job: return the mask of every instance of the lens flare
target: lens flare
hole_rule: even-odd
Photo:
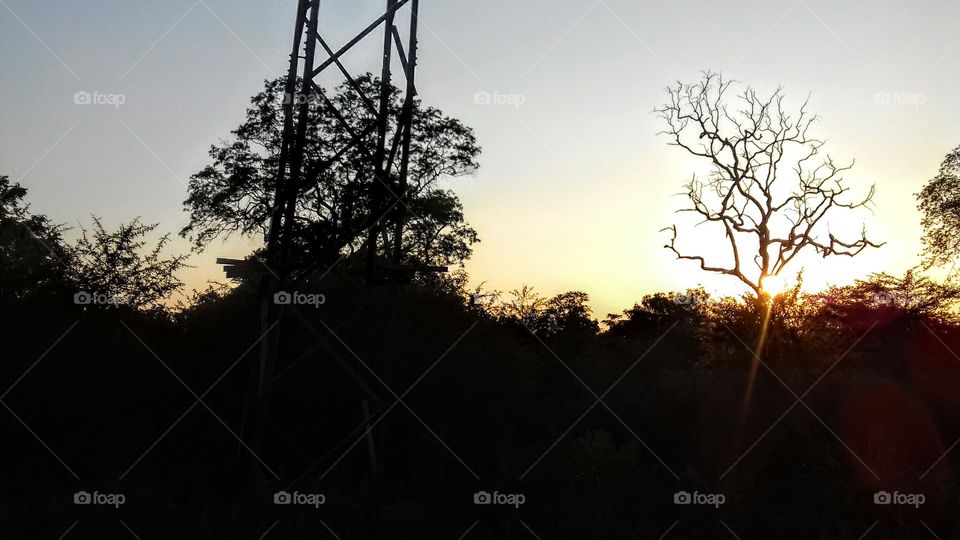
[[[787,288],[787,283],[783,278],[777,275],[771,275],[764,278],[761,283],[761,289],[772,297],[774,297],[784,292]]]

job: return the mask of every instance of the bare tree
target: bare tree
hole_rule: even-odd
[[[703,270],[734,276],[749,287],[760,299],[769,296],[764,289],[765,280],[778,275],[803,251],[811,249],[823,256],[855,256],[868,247],[882,246],[868,239],[864,226],[858,238],[840,239],[830,231],[829,220],[842,210],[850,211],[868,206],[874,194],[873,185],[862,199],[847,200],[848,188],[842,177],[854,164],[840,165],[821,152],[826,141],[810,136],[810,128],[819,118],[807,111],[808,97],[797,110],[787,110],[781,88],[764,98],[749,86],[735,96],[731,90],[734,81],[728,81],[718,74],[707,72],[698,82],[691,84],[678,83],[667,89],[670,101],[656,111],[668,128],[660,134],[668,136],[670,145],[679,146],[691,154],[709,161],[710,171],[706,178],[693,177],[684,187],[689,206],[679,211],[694,213],[705,222],[721,225],[730,256],[726,262],[708,262],[704,255],[684,253],[678,248],[676,224],[663,230],[672,232],[667,247],[681,259],[697,261]]]

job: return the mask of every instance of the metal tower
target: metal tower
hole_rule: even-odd
[[[386,11],[336,51],[332,50],[318,30],[320,15],[320,0],[300,0],[285,90],[283,135],[279,167],[277,172],[275,204],[272,212],[267,244],[267,265],[278,270],[280,282],[289,277],[290,236],[295,205],[304,175],[302,168],[310,101],[324,99],[325,111],[351,130],[350,126],[337,109],[320,91],[316,79],[325,70],[334,65],[358,93],[375,121],[359,132],[351,132],[351,140],[325,163],[330,167],[346,152],[357,146],[370,159],[374,173],[370,188],[369,220],[364,228],[367,236],[367,271],[371,278],[374,270],[378,235],[389,221],[399,232],[403,227],[412,122],[416,92],[415,73],[417,62],[417,18],[420,0],[386,0]],[[376,31],[382,25],[382,62],[380,66],[381,83],[379,101],[376,105],[367,99],[341,60],[344,54]],[[405,81],[402,108],[396,122],[395,136],[392,141],[387,141],[390,91],[393,82],[392,65],[395,54],[402,68]],[[405,48],[397,23],[399,9],[410,4],[408,40]],[[399,265],[402,249],[397,241],[390,257],[394,265]],[[376,145],[371,150],[365,142],[372,131],[376,131]],[[317,63],[317,44],[327,54],[327,58]],[[395,158],[400,160],[398,174],[390,175]],[[294,106],[298,107],[295,126]]]
[[[253,383],[251,417],[243,429],[257,453],[263,448],[279,333],[275,328],[282,318],[284,306],[274,303],[274,294],[316,269],[310,268],[296,276],[290,264],[294,216],[298,198],[305,186],[304,155],[312,101],[320,99],[324,106],[320,114],[328,114],[344,125],[350,134],[350,141],[323,162],[319,171],[311,170],[310,175],[320,174],[356,147],[370,162],[373,178],[369,180],[368,217],[363,225],[345,244],[366,237],[366,275],[368,283],[387,281],[398,282],[416,272],[443,272],[446,267],[402,266],[402,234],[406,217],[407,178],[416,95],[417,35],[419,0],[386,0],[385,11],[337,50],[333,50],[319,31],[320,0],[299,0],[292,47],[284,91],[282,139],[266,246],[266,257],[262,264],[229,259],[218,259],[229,277],[260,275],[260,333],[269,335],[260,341],[259,359]],[[342,61],[343,55],[361,42],[375,39],[379,28],[382,39],[382,58],[379,66],[381,82],[378,103],[368,99]],[[360,132],[355,131],[319,87],[317,80],[320,73],[335,67],[361,98],[372,119]],[[402,107],[395,119],[390,117],[389,105],[393,80],[392,65],[395,59],[402,68]],[[386,265],[377,263],[377,242],[385,227],[393,227],[395,239]],[[388,138],[391,119],[395,121],[393,136]],[[370,136],[375,133],[375,143],[371,149]],[[406,46],[401,35],[407,34]]]

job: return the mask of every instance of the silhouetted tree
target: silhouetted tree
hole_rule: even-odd
[[[588,304],[589,294],[579,291],[570,291],[558,294],[547,300],[543,316],[544,321],[543,325],[549,334],[570,333],[592,335],[597,333],[600,325],[593,318],[591,309]]]
[[[749,86],[736,97],[728,96],[732,83],[709,71],[699,82],[668,87],[669,102],[656,111],[667,126],[665,132],[671,143],[710,163],[710,174],[704,179],[694,177],[684,188],[690,206],[679,211],[694,213],[705,222],[720,225],[728,245],[730,257],[726,264],[708,262],[704,255],[684,253],[677,246],[677,225],[666,228],[673,234],[665,247],[682,259],[698,261],[702,270],[734,276],[749,287],[759,298],[764,297],[764,280],[779,274],[803,251],[809,247],[824,257],[839,255],[854,256],[866,248],[883,245],[869,240],[864,228],[859,237],[846,240],[836,237],[828,228],[828,219],[839,211],[866,207],[873,197],[873,186],[863,199],[849,201],[844,197],[851,189],[844,185],[843,175],[853,165],[837,165],[829,156],[821,154],[825,141],[810,136],[810,128],[818,117],[808,112],[806,100],[796,112],[787,110],[781,88],[764,98]],[[736,105],[730,109],[731,97]]]
[[[465,222],[462,204],[452,192],[444,190],[428,190],[409,202],[410,211],[407,216],[403,242],[408,257],[416,261],[436,263],[442,265],[456,265],[469,258],[472,253],[472,245],[480,240],[476,231]]]
[[[537,328],[541,314],[545,308],[545,299],[529,285],[524,285],[520,288],[510,291],[513,300],[507,301],[501,301],[502,292],[498,291],[485,294],[477,294],[477,298],[488,297],[488,301],[480,304],[493,318],[502,322],[514,323],[535,332]]]
[[[77,286],[87,291],[105,295],[118,304],[140,309],[156,308],[160,302],[183,285],[175,275],[185,264],[186,255],[175,255],[165,258],[160,254],[169,240],[169,234],[164,235],[149,250],[143,251],[147,243],[145,236],[156,228],[157,224],[146,225],[136,219],[129,223],[120,224],[115,231],[107,231],[99,218],[95,217],[92,231],[85,230],[72,249],[73,273]]]
[[[808,296],[805,300],[815,308],[818,316],[831,316],[839,319],[866,320],[873,318],[885,318],[932,319],[957,321],[955,306],[960,299],[960,287],[949,283],[939,283],[909,270],[902,278],[884,273],[871,274],[867,279],[857,280],[853,284],[845,286],[834,286],[820,293]],[[865,312],[871,312],[871,317],[864,317]]]
[[[368,73],[356,79],[359,93],[347,82],[330,92],[322,88],[309,98],[310,119],[305,150],[304,177],[299,189],[294,228],[294,252],[304,261],[330,260],[363,248],[361,231],[372,221],[383,216],[369,216],[369,202],[375,179],[370,157],[375,145],[376,131],[371,131],[357,146],[335,158],[354,136],[363,133],[375,120],[370,109],[379,94],[380,81]],[[190,222],[180,233],[190,238],[198,248],[221,236],[237,233],[245,235],[265,235],[269,224],[282,131],[284,91],[284,79],[266,81],[265,90],[253,97],[244,122],[233,133],[233,140],[212,146],[209,153],[213,162],[191,178],[185,206],[190,213]],[[437,184],[443,179],[469,174],[477,168],[476,157],[481,153],[471,129],[435,108],[416,105],[408,176],[407,227],[403,241],[406,261],[431,264],[456,264],[470,256],[471,246],[479,240],[476,233],[465,221],[457,196]],[[396,117],[403,105],[399,93],[394,88],[389,103],[388,141],[395,137]],[[386,254],[392,249],[394,228],[384,226],[380,246]],[[390,156],[389,174],[397,174],[400,163],[396,156]]]
[[[918,207],[922,215],[924,254],[924,263],[927,268],[945,265],[957,260],[960,250],[960,147],[957,147],[948,154],[942,163],[938,174],[928,182],[917,196],[919,202]]]
[[[702,288],[688,290],[684,293],[656,293],[644,296],[640,302],[625,310],[620,314],[610,314],[604,322],[607,334],[624,338],[648,337],[661,333],[672,323],[687,323],[695,326],[701,324],[706,316],[706,309],[710,301],[708,293]]]
[[[525,284],[519,289],[511,291],[512,300],[504,302],[499,300],[500,293],[494,293],[495,300],[485,307],[493,317],[503,323],[522,327],[522,333],[533,332],[542,337],[550,337],[562,334],[581,334],[592,335],[598,332],[599,326],[592,316],[592,311],[588,304],[589,294],[578,291],[571,291],[558,294],[550,298],[544,298],[531,287]]]
[[[69,268],[70,250],[62,239],[63,227],[53,223],[47,216],[32,214],[24,200],[27,190],[5,176],[0,176],[0,299],[19,300],[31,297],[64,295],[69,289],[65,279],[65,272]]]
[[[10,301],[38,299],[59,304],[71,302],[76,293],[96,294],[109,299],[109,305],[124,305],[137,309],[156,308],[182,285],[175,273],[185,266],[186,255],[160,256],[170,236],[164,235],[146,252],[146,235],[155,229],[157,225],[144,225],[137,219],[129,223],[119,225],[115,231],[108,231],[95,216],[93,231],[83,230],[83,235],[72,244],[63,239],[64,226],[53,223],[47,216],[31,213],[24,199],[28,190],[0,175],[0,299]]]

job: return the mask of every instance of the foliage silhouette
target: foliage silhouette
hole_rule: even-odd
[[[165,305],[186,260],[162,255],[168,237],[151,244],[145,240],[156,227],[135,220],[109,232],[99,219],[72,244],[48,217],[30,212],[24,188],[0,176],[0,302],[7,317],[0,329],[4,352],[0,378],[13,383],[0,399],[11,415],[0,415],[0,427],[10,434],[0,448],[4,491],[8,504],[0,505],[0,530],[5,538],[56,537],[75,520],[83,523],[71,534],[82,537],[94,521],[69,499],[77,489],[122,490],[132,503],[122,509],[123,522],[151,537],[227,538],[225,524],[239,519],[243,531],[289,539],[318,529],[346,539],[456,537],[468,529],[475,538],[574,538],[728,537],[761,538],[927,538],[917,519],[932,530],[954,530],[959,457],[948,449],[960,436],[960,367],[952,351],[960,349],[959,288],[912,273],[900,277],[878,274],[815,294],[803,293],[800,284],[776,297],[714,298],[702,289],[651,294],[599,324],[583,291],[571,291],[545,297],[527,285],[507,293],[470,289],[465,271],[419,277],[399,292],[370,288],[336,272],[303,280],[304,291],[325,294],[322,307],[288,306],[291,321],[280,334],[270,432],[261,456],[281,480],[262,469],[239,491],[236,477],[247,451],[236,436],[249,412],[245,398],[253,371],[259,309],[256,283],[214,284],[173,308]],[[192,179],[193,239],[203,246],[219,234],[263,232],[257,190],[269,194],[269,155],[250,150],[277,106],[269,85],[249,118],[249,141],[218,147],[213,165]],[[427,187],[412,203],[427,219],[410,223],[409,260],[462,263],[476,240],[454,195]],[[302,220],[303,261],[330,258],[359,216],[342,218],[365,199],[364,171],[346,166],[314,187],[338,193],[333,210]],[[764,308],[772,313],[758,389],[741,429],[739,408]],[[328,504],[305,512],[272,504],[272,494],[282,489],[325,493]],[[449,126],[437,129],[463,142],[457,167],[421,181],[427,186],[465,171],[475,155],[471,133]],[[672,503],[677,490],[725,493],[726,505],[703,511]],[[523,492],[529,502],[517,510],[474,505],[475,491]],[[927,504],[917,509],[874,505],[873,494],[880,490],[927,494]],[[122,299],[123,309],[84,309],[70,300],[81,286]],[[373,475],[363,431],[376,420],[383,475]],[[859,243],[807,242],[827,256],[873,245],[864,237]],[[445,159],[424,147],[427,162]]]
[[[925,266],[929,268],[936,266],[945,266],[955,262],[960,254],[960,147],[957,147],[946,156],[937,175],[926,184],[918,195],[918,208],[922,214],[923,238],[924,249],[923,253]]]
[[[175,255],[165,259],[161,254],[169,240],[169,234],[162,236],[148,252],[142,253],[147,243],[144,237],[157,228],[157,224],[145,225],[138,219],[121,225],[114,231],[107,231],[99,218],[93,217],[93,231],[85,230],[71,250],[76,283],[81,288],[107,295],[118,303],[137,309],[156,308],[174,292],[183,286],[176,274],[185,266],[186,255]]]
[[[285,99],[309,99],[310,118],[305,149],[305,176],[298,190],[293,251],[298,259],[293,266],[333,262],[346,251],[348,255],[363,249],[362,233],[371,221],[383,217],[367,215],[375,179],[369,156],[376,134],[371,132],[360,144],[340,156],[338,152],[357,134],[361,134],[375,120],[367,106],[379,96],[380,81],[369,73],[356,78],[360,94],[347,82],[330,92],[321,88],[311,96],[284,96],[284,79],[267,80],[264,91],[253,97],[244,122],[232,132],[232,139],[210,147],[211,164],[191,177],[184,206],[190,213],[190,223],[180,232],[200,249],[215,239],[234,233],[265,236],[270,218],[282,129],[282,106]],[[412,143],[408,179],[407,224],[403,240],[403,262],[444,265],[459,264],[471,255],[471,246],[479,240],[475,230],[465,222],[462,207],[455,193],[440,186],[443,180],[469,174],[478,167],[476,159],[481,152],[471,129],[435,108],[417,105],[413,128],[418,135]],[[403,107],[398,91],[393,89],[389,102],[389,140],[394,139],[397,113]],[[381,247],[388,254],[394,241],[391,228],[383,227]],[[390,174],[396,174],[400,160],[391,160]],[[391,208],[397,208],[394,197],[390,197]]]
[[[112,231],[106,229],[99,218],[93,217],[93,231],[83,230],[81,237],[71,244],[64,239],[65,227],[52,222],[47,216],[31,213],[24,201],[27,190],[18,184],[10,182],[8,177],[0,175],[0,290],[0,300],[7,301],[31,300],[39,303],[58,304],[75,302],[77,293],[94,293],[110,300],[103,307],[125,307],[137,310],[151,310],[163,312],[163,303],[183,285],[175,274],[185,266],[185,254],[166,257],[162,254],[170,235],[163,236],[148,249],[146,237],[157,225],[144,225],[137,219],[120,225]]]

